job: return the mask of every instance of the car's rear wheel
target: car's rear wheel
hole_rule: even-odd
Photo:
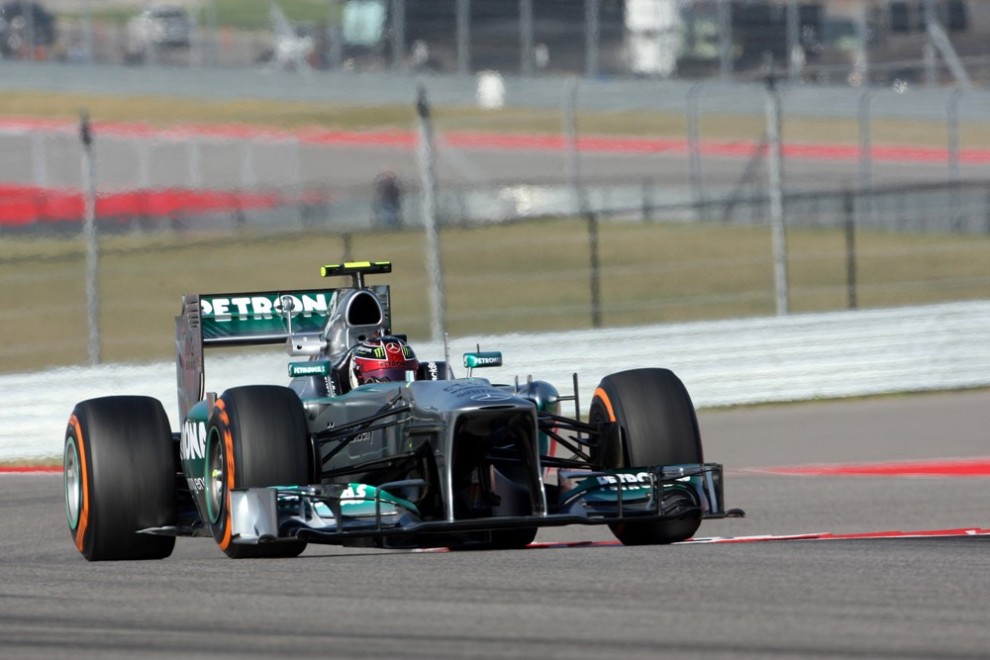
[[[603,448],[603,468],[638,467],[702,463],[703,455],[700,434],[694,406],[682,381],[669,369],[647,368],[621,372],[604,377],[593,396],[590,412],[591,423],[615,422],[621,431],[610,445]],[[679,517],[647,522],[626,522],[610,525],[613,534],[625,545],[665,544],[686,540],[696,532],[701,523],[701,511],[696,507],[690,507],[693,511]],[[685,491],[684,498],[691,497]]]
[[[239,544],[233,539],[229,492],[233,489],[309,484],[309,458],[307,426],[301,401],[291,389],[277,386],[246,386],[227,390],[217,401],[208,423],[206,451],[206,505],[208,521],[219,547],[231,558],[280,557],[296,557],[306,549],[306,541],[275,541],[257,544]]]
[[[140,396],[113,396],[84,401],[76,405],[69,420],[64,445],[64,492],[69,529],[76,546],[86,559],[93,561],[112,560],[157,559],[168,557],[174,548],[175,536],[139,534],[138,530],[176,524],[176,468],[170,424],[161,403],[156,399]]]

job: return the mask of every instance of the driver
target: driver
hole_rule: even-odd
[[[402,339],[395,336],[387,335],[363,341],[352,349],[347,369],[351,389],[367,383],[380,382],[402,382],[415,379],[419,364],[411,347]]]

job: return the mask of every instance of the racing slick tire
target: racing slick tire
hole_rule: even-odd
[[[176,520],[176,462],[170,424],[162,405],[157,399],[141,396],[113,396],[82,401],[76,405],[69,419],[64,444],[64,490],[69,529],[77,548],[89,561],[163,559],[172,553],[176,537],[137,533],[141,529],[174,525]]]
[[[670,370],[658,368],[644,368],[615,373],[603,378],[593,396],[590,411],[590,423],[615,422],[621,428],[620,441],[604,447],[603,462],[606,469],[660,465],[695,464],[704,462],[699,428],[693,403],[682,381]],[[701,511],[697,509],[681,517],[645,522],[623,522],[609,525],[613,533],[624,545],[668,544],[689,539],[701,525]]]
[[[308,430],[301,401],[291,389],[278,386],[256,385],[229,389],[218,398],[210,416],[207,429],[206,456],[207,483],[206,504],[208,523],[221,550],[230,558],[278,558],[295,557],[305,551],[306,541],[277,541],[255,544],[240,544],[233,542],[231,534],[230,489],[309,484]]]

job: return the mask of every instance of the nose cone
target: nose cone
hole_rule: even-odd
[[[494,387],[486,379],[462,379],[451,381],[417,381],[410,384],[410,389],[418,407],[440,411],[461,411],[487,409],[534,409],[534,403],[518,396],[506,389]]]

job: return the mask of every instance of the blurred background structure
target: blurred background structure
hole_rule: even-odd
[[[753,77],[772,59],[791,79],[812,82],[916,84],[966,78],[985,82],[990,74],[990,60],[985,45],[990,26],[990,5],[970,0],[168,0],[4,0],[0,25],[0,50],[5,58],[144,65],[244,67],[266,62],[278,67],[365,71],[420,71],[466,74],[487,70],[530,76],[558,74],[696,79],[717,76],[724,80]]]
[[[0,321],[4,370],[86,361],[87,340],[74,320],[86,314],[82,236],[85,212],[91,208],[106,256],[99,261],[105,303],[99,311],[108,360],[167,356],[177,298],[209,281],[232,290],[268,286],[288,273],[309,276],[321,260],[375,257],[401,262],[399,319],[413,338],[430,336],[425,228],[438,223],[447,294],[446,329],[458,334],[596,327],[990,297],[990,2],[964,0],[378,0],[4,0],[0,10],[0,181],[0,289],[4,309],[18,309]],[[420,88],[431,106],[430,178],[422,172],[415,104]],[[93,143],[87,172],[76,107],[56,108],[57,97],[89,106]],[[197,259],[231,271],[250,254],[252,273],[206,273]],[[155,286],[120,287],[122,281],[153,276]],[[47,300],[42,310],[19,300]],[[97,198],[86,198],[91,174]]]

